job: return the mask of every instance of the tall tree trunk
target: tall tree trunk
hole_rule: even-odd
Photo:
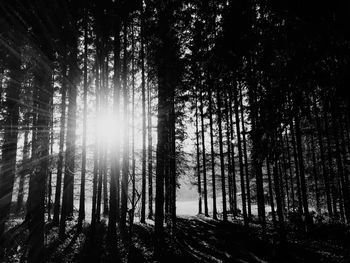
[[[290,150],[289,143],[289,139],[288,134],[286,129],[285,133],[285,137],[287,152],[288,162],[290,173],[290,186],[292,207],[292,211],[295,212],[295,199],[294,190],[294,186],[293,173],[294,175],[292,163]]]
[[[206,166],[206,157],[205,138],[205,132],[204,115],[204,111],[203,92],[203,85],[202,85],[199,91],[200,105],[200,109],[201,127],[201,131],[202,147],[202,151],[203,171],[203,185],[204,205],[204,212],[205,216],[209,216],[208,211],[208,206],[207,189],[207,185]]]
[[[314,135],[312,134],[310,135],[311,139],[311,145],[313,170],[313,174],[315,186],[314,188],[316,203],[316,207],[317,213],[321,213],[320,194],[319,190],[318,173],[318,164],[316,156],[316,151],[314,139]]]
[[[132,183],[131,206],[131,211],[129,215],[129,219],[130,223],[129,228],[129,233],[131,236],[133,226],[135,210],[136,206],[135,199],[136,201],[136,170],[135,147],[135,60],[135,50],[134,21],[132,21],[131,26],[131,63],[131,78],[132,100],[132,146],[131,161],[132,159],[131,178]],[[142,134],[142,148],[142,190],[143,192],[141,193],[144,203],[141,203],[141,223],[145,223],[145,211],[146,189],[146,146],[145,144],[146,134]],[[145,96],[144,62],[143,58],[141,54],[142,64],[142,84],[141,82],[142,90],[142,113],[145,114],[144,110]],[[142,133],[146,132],[145,123],[145,118],[143,118],[142,121],[143,128]],[[143,46],[140,48],[143,49]],[[142,31],[142,25],[141,28]]]
[[[4,104],[6,111],[3,122],[4,126],[4,133],[2,149],[2,161],[0,179],[0,241],[5,230],[5,223],[10,212],[12,196],[15,178],[16,168],[16,159],[18,136],[19,105],[19,100],[20,88],[21,60],[15,56],[12,56],[8,59],[11,60],[8,67],[9,69],[9,79],[6,90],[6,96]],[[0,255],[2,254],[0,250]]]
[[[198,214],[202,214],[202,198],[201,183],[200,164],[200,158],[199,139],[199,130],[198,111],[198,96],[196,88],[194,91],[195,95],[195,116],[196,122],[195,120],[196,130],[196,147],[197,167],[197,179],[198,199]]]
[[[230,131],[231,132],[230,126],[231,124],[228,107],[229,107],[228,99],[225,95],[225,114],[226,130],[227,150],[228,171],[228,183],[229,203],[231,213],[234,213],[234,209],[233,190],[233,170],[234,168],[232,164],[232,161],[234,157],[231,150],[231,144],[232,144]]]
[[[29,132],[30,126],[28,113],[25,114],[24,133],[23,154],[20,173],[19,187],[18,190],[17,203],[16,212],[18,213],[22,210],[23,206],[24,192],[25,176],[28,174],[29,170],[30,163],[29,154],[30,147],[29,136]]]
[[[222,106],[220,90],[219,86],[218,85],[216,89],[217,101],[217,115],[218,119],[219,137],[219,141],[220,159],[221,177],[222,195],[223,215],[223,221],[227,221],[226,197],[225,168],[223,146],[222,117]]]
[[[281,179],[282,185],[283,183],[283,178],[284,180],[286,193],[285,194],[287,201],[287,211],[291,210],[290,209],[289,189],[288,176],[286,159],[285,152],[285,146],[283,140],[283,131],[280,131],[279,133],[279,137],[281,146],[282,156],[283,176]]]
[[[312,224],[312,218],[310,217],[308,205],[308,197],[306,181],[305,176],[305,170],[304,163],[302,146],[302,142],[300,126],[299,112],[296,112],[295,119],[295,132],[297,144],[298,154],[298,158],[300,170],[300,178],[302,197],[303,206],[304,210],[305,220],[307,230],[308,232]]]
[[[232,88],[229,92],[229,112],[230,126],[230,130],[231,138],[230,140],[232,144],[232,161],[231,159],[232,165],[232,169],[233,175],[232,173],[233,200],[233,214],[236,218],[237,212],[237,192],[236,173],[235,155],[234,136],[234,131],[233,112],[233,105],[232,107],[233,102],[232,93]]]
[[[267,155],[266,162],[266,167],[267,171],[269,192],[270,202],[272,216],[273,224],[275,228],[277,227],[276,214],[274,204],[273,192],[273,188],[271,176],[270,163],[269,157]]]
[[[211,152],[211,165],[212,181],[213,209],[213,219],[217,220],[217,213],[216,194],[216,187],[215,168],[215,158],[214,143],[213,124],[213,114],[212,95],[212,87],[210,86],[208,90],[209,111],[209,116],[210,132]],[[232,158],[234,158],[234,155],[232,155]]]
[[[314,114],[316,121],[317,134],[318,142],[320,149],[320,154],[322,169],[322,175],[323,175],[326,194],[326,200],[328,213],[331,219],[332,217],[333,219],[333,213],[331,195],[330,186],[329,175],[327,171],[326,165],[325,150],[324,148],[322,135],[321,126],[318,108],[316,99],[316,95],[314,93],[313,98],[313,108]]]
[[[275,190],[277,209],[277,213],[279,220],[279,230],[280,238],[282,242],[285,240],[285,230],[284,219],[282,203],[282,199],[280,191],[279,179],[278,170],[278,159],[276,155],[274,158],[274,160],[273,173]]]
[[[236,124],[236,128],[237,140],[238,150],[239,164],[240,170],[241,190],[242,205],[244,224],[246,226],[248,226],[248,222],[247,211],[246,202],[245,181],[244,174],[243,159],[242,150],[241,133],[240,126],[239,111],[238,104],[239,106],[238,97],[238,90],[237,92],[238,87],[234,87],[233,90],[234,108],[235,112]]]
[[[117,139],[114,144],[114,148],[112,154],[111,174],[110,183],[110,194],[109,205],[110,207],[109,212],[108,231],[109,237],[114,238],[116,233],[116,223],[118,218],[119,212],[119,189],[120,167],[120,149],[119,140]],[[119,117],[120,115],[119,111],[120,107],[120,57],[120,19],[118,16],[115,20],[114,28],[114,41],[113,45],[114,59],[114,65],[113,88],[114,86],[113,95],[113,114],[115,117],[114,121],[119,121],[118,115]]]
[[[145,65],[144,58],[145,54],[144,49],[144,24],[143,11],[143,7],[140,8],[142,8],[141,13],[141,33],[140,31],[141,37],[141,76],[142,110],[142,188],[141,192],[142,196],[141,205],[141,223],[145,223],[146,205],[146,110],[145,77]]]
[[[245,123],[244,112],[243,101],[242,88],[240,85],[239,89],[240,95],[239,93],[240,99],[239,97],[240,108],[240,112],[242,127],[242,133],[243,139],[242,137],[243,147],[244,164],[245,172],[246,187],[247,193],[247,200],[248,216],[249,220],[250,220],[252,216],[251,209],[251,205],[250,186],[250,182],[249,169],[247,153],[247,145],[246,134]]]
[[[151,88],[149,84],[149,79],[147,79],[147,91],[148,111],[147,117],[148,139],[148,218],[151,219],[153,218],[153,170],[152,166],[153,158],[152,134],[152,103],[151,92]]]
[[[297,186],[298,205],[298,210],[300,217],[302,217],[303,211],[301,191],[300,180],[300,173],[299,168],[298,155],[295,137],[294,126],[293,120],[291,120],[290,123],[290,129],[292,140],[293,153],[295,170],[295,174]]]
[[[126,230],[127,200],[128,202],[128,184],[129,162],[129,147],[128,124],[127,126],[128,120],[128,97],[127,76],[128,72],[127,71],[127,31],[128,33],[127,26],[127,22],[125,18],[123,28],[123,51],[124,55],[123,62],[123,97],[124,105],[123,103],[124,109],[124,121],[125,125],[124,129],[123,150],[123,166],[122,171],[121,194],[121,218],[120,222],[122,231],[125,232]]]
[[[87,70],[88,56],[87,51],[88,53],[88,47],[87,43],[88,39],[88,35],[87,14],[87,9],[85,6],[84,15],[84,66],[83,87],[84,85],[83,100],[84,105],[83,114],[83,131],[82,154],[82,159],[81,176],[80,199],[79,209],[78,224],[78,230],[82,227],[83,220],[85,219],[85,185],[86,165],[86,157],[87,151],[86,147],[87,141],[87,94],[88,90],[87,75],[88,74]]]
[[[77,91],[78,69],[77,61],[78,59],[78,53],[77,46],[72,46],[70,67],[68,75],[69,82],[68,95],[68,99],[69,103],[68,108],[67,136],[66,147],[64,182],[61,215],[59,234],[61,238],[65,235],[66,218],[73,216],[73,203],[74,195],[73,197],[74,183],[75,159],[76,124],[76,111]],[[74,45],[77,43],[73,41]]]
[[[341,147],[343,161],[344,167],[344,185],[348,190],[345,189],[346,192],[347,190],[347,196],[343,197],[348,199],[346,201],[344,200],[346,209],[349,209],[349,197],[350,199],[349,192],[349,173],[348,169],[346,165],[348,156],[346,149],[346,142],[344,136],[344,129],[341,118],[339,120],[339,126],[341,141]],[[350,221],[349,219],[347,219],[347,223],[349,223]]]
[[[262,226],[263,234],[264,236],[266,232],[265,204],[264,197],[263,180],[262,167],[261,153],[262,141],[262,127],[261,120],[262,118],[259,105],[258,96],[259,92],[258,87],[254,87],[254,83],[250,88],[249,92],[250,106],[251,132],[250,132],[252,140],[252,151],[251,153],[252,157],[253,169],[255,174],[256,180],[257,201],[258,209],[258,218]]]
[[[350,222],[350,212],[349,191],[349,182],[346,178],[348,177],[345,173],[344,175],[344,169],[342,159],[339,136],[338,121],[339,112],[337,110],[335,105],[331,105],[332,122],[333,130],[335,145],[337,164],[338,176],[340,180],[341,186],[342,195],[344,204],[344,211],[345,217],[347,222]],[[341,129],[340,132],[342,132]],[[338,102],[333,102],[336,103]]]
[[[338,219],[339,215],[337,209],[337,192],[335,178],[335,174],[333,168],[333,164],[332,151],[330,135],[329,133],[328,118],[327,114],[328,110],[328,106],[324,104],[323,113],[324,125],[326,141],[328,165],[331,192],[332,196],[333,206],[332,211],[333,209],[333,215],[335,219]]]
[[[95,102],[96,125],[95,134],[94,156],[93,182],[92,207],[91,220],[91,236],[93,237],[94,232],[97,221],[97,200],[98,182],[99,160],[99,146],[97,121],[99,117],[99,111],[100,103],[99,99],[100,95],[99,70],[99,66],[98,55],[96,55],[95,77],[95,97],[96,95]]]
[[[55,194],[54,213],[53,220],[53,225],[58,226],[59,222],[60,208],[61,197],[62,185],[62,175],[64,156],[65,131],[66,117],[66,106],[67,84],[67,67],[66,62],[64,57],[62,68],[62,76],[61,99],[61,104],[60,108],[61,108],[60,124],[59,147],[58,159],[57,166],[56,185]],[[64,56],[65,58],[65,53]]]
[[[28,223],[29,232],[28,249],[28,262],[32,263],[45,261],[44,244],[44,224],[45,202],[45,189],[46,181],[49,171],[49,122],[50,124],[49,106],[50,96],[52,96],[51,77],[51,71],[39,60],[37,68],[34,77],[36,86],[35,87],[35,91],[38,95],[38,102],[37,134],[36,137],[38,147],[35,149],[33,158],[37,159],[39,162],[31,176],[31,181],[28,199],[30,200],[27,204],[27,214],[26,219]]]

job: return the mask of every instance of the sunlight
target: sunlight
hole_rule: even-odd
[[[99,142],[100,143],[105,146],[113,148],[116,143],[120,143],[122,139],[123,135],[123,130],[125,126],[123,121],[118,117],[120,116],[116,116],[111,113],[107,113],[103,114],[100,114],[96,124],[97,126],[97,138]]]

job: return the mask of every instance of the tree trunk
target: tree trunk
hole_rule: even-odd
[[[345,217],[347,222],[350,222],[350,211],[349,192],[349,183],[347,179],[346,181],[347,176],[348,175],[344,174],[344,169],[342,160],[342,156],[340,146],[338,123],[337,118],[339,114],[335,108],[337,106],[333,105],[332,106],[334,107],[331,107],[332,121],[333,130],[335,145],[337,164],[338,176],[340,180],[341,186],[342,195],[344,204],[344,211]],[[340,132],[342,132],[341,129]]]
[[[294,127],[293,120],[291,120],[290,123],[290,130],[292,138],[293,156],[294,158],[295,174],[297,186],[298,205],[298,211],[301,219],[303,213],[302,198],[301,194],[300,179],[300,175],[299,166],[297,149],[295,137]]]
[[[331,196],[329,176],[329,175],[327,171],[326,164],[325,151],[323,143],[322,132],[321,127],[318,110],[316,98],[316,96],[314,93],[313,98],[313,109],[316,121],[317,134],[319,147],[320,147],[320,154],[322,169],[323,176],[324,180],[326,195],[326,200],[328,213],[331,219],[333,217],[332,203]]]
[[[86,164],[86,157],[87,151],[86,147],[87,141],[87,96],[88,88],[87,77],[88,71],[87,73],[88,48],[87,43],[88,39],[87,10],[85,6],[84,15],[84,66],[83,87],[84,85],[83,100],[84,105],[83,114],[83,131],[82,154],[82,159],[81,176],[80,199],[79,211],[78,222],[78,230],[82,227],[83,220],[85,219],[85,186]]]
[[[28,249],[28,262],[45,262],[44,241],[44,224],[45,202],[45,189],[46,181],[49,171],[49,122],[50,124],[49,106],[50,96],[52,96],[51,77],[51,73],[46,66],[39,64],[34,76],[35,80],[35,92],[37,93],[39,102],[38,106],[37,129],[36,142],[39,147],[36,147],[33,158],[35,158],[39,162],[31,176],[31,181],[27,205],[27,214],[26,219],[28,223],[29,232]]]
[[[250,220],[252,216],[251,211],[251,206],[250,187],[250,179],[248,166],[247,147],[246,134],[245,123],[244,112],[243,103],[242,88],[240,85],[239,89],[240,95],[239,93],[240,99],[239,98],[240,108],[240,112],[242,127],[242,133],[243,139],[242,137],[243,147],[244,164],[245,172],[246,187],[247,193],[247,203],[248,213],[248,217]]]
[[[20,178],[18,191],[16,212],[18,213],[22,210],[23,206],[24,192],[25,176],[28,174],[29,170],[30,163],[29,154],[30,147],[29,136],[29,132],[30,126],[28,113],[25,114],[25,118],[26,120],[24,126],[24,135],[23,152],[23,156],[20,173]]]
[[[55,195],[54,212],[53,221],[53,225],[58,226],[59,222],[60,208],[61,197],[62,185],[62,175],[64,156],[65,131],[66,115],[66,103],[67,85],[66,81],[67,75],[67,68],[65,59],[63,59],[62,76],[61,99],[61,109],[60,124],[59,149],[57,167],[56,184]]]
[[[63,194],[61,214],[60,227],[59,234],[61,238],[65,235],[65,231],[66,219],[73,216],[73,196],[74,182],[75,160],[75,152],[76,130],[76,112],[77,90],[78,70],[77,59],[78,61],[77,46],[71,46],[72,49],[70,67],[68,75],[69,82],[68,95],[68,99],[69,103],[68,108],[67,136],[66,146],[64,183],[63,190]]]
[[[237,92],[238,87],[234,87],[233,90],[234,106],[236,122],[236,131],[237,137],[238,153],[240,170],[241,190],[242,205],[243,215],[244,224],[247,228],[248,224],[247,210],[246,203],[245,180],[244,175],[243,157],[242,152],[242,148],[241,135],[240,126],[239,111],[238,104],[239,106],[238,97],[238,90]]]
[[[333,204],[333,215],[335,219],[338,219],[339,215],[337,209],[337,192],[336,187],[335,176],[333,168],[333,163],[332,152],[331,141],[329,133],[328,120],[327,112],[328,110],[328,106],[324,104],[323,112],[323,116],[325,128],[325,133],[327,148],[327,153],[328,165],[329,173],[330,177],[329,178]]]
[[[195,102],[196,106],[195,106],[196,132],[196,148],[197,154],[196,152],[197,162],[197,180],[198,198],[198,214],[202,214],[202,198],[201,183],[200,164],[200,156],[199,141],[199,137],[198,110],[198,101],[197,90],[194,90],[195,96]]]
[[[152,166],[153,158],[152,135],[152,103],[151,92],[151,88],[149,84],[149,80],[147,78],[147,91],[148,111],[147,117],[148,119],[147,123],[148,133],[148,218],[151,219],[153,218],[153,170]]]
[[[208,211],[208,205],[207,190],[207,186],[206,167],[206,157],[205,138],[205,133],[204,114],[203,94],[203,86],[201,86],[200,90],[199,88],[200,108],[201,128],[202,149],[203,172],[203,185],[204,205],[204,212],[205,216],[209,216]]]
[[[218,85],[216,89],[217,97],[217,114],[218,118],[219,138],[219,142],[220,158],[221,176],[222,194],[223,214],[223,221],[226,222],[227,220],[226,196],[225,169],[224,157],[223,148],[222,119],[222,111],[221,98],[219,86]]]
[[[21,62],[20,58],[10,56],[9,60],[11,59],[9,66],[9,78],[4,106],[6,109],[6,115],[5,113],[3,122],[4,126],[4,132],[2,150],[2,164],[0,178],[0,241],[5,230],[5,223],[10,212],[12,196],[15,178],[16,168],[16,159],[18,136],[19,105],[20,84]]]
[[[312,134],[310,135],[311,139],[311,145],[313,170],[313,174],[315,186],[314,189],[315,194],[316,204],[317,213],[320,214],[321,212],[320,197],[318,177],[318,163],[316,157],[316,150],[314,140],[314,135]]]
[[[290,149],[289,144],[289,139],[288,134],[286,129],[285,136],[285,137],[287,152],[288,162],[290,173],[290,187],[292,203],[292,211],[295,212],[295,200],[294,189],[294,185],[293,174],[294,174],[292,165]]]
[[[119,212],[119,188],[120,166],[120,149],[119,151],[120,146],[117,139],[114,144],[114,148],[112,154],[111,174],[110,183],[109,213],[108,230],[109,237],[114,238],[116,233],[116,223],[118,218]],[[113,114],[115,117],[115,121],[119,121],[120,97],[120,25],[120,20],[118,16],[115,20],[114,29],[114,52],[114,68],[113,85],[114,89],[113,94]]]
[[[211,165],[212,181],[212,185],[213,205],[213,219],[217,220],[217,213],[216,194],[216,187],[215,168],[215,158],[214,143],[213,124],[213,118],[212,99],[212,94],[211,85],[208,90],[209,111],[209,116],[210,132],[211,152]],[[231,157],[234,158],[234,156]]]
[[[141,37],[141,79],[142,113],[142,188],[141,192],[142,196],[141,205],[141,223],[145,223],[146,205],[146,110],[145,77],[145,65],[144,58],[145,54],[144,49],[144,35],[143,37],[144,27],[143,8],[142,6],[141,15],[141,33],[140,31]]]
[[[234,157],[231,150],[231,144],[232,144],[230,131],[230,124],[231,124],[229,116],[229,111],[228,107],[229,107],[228,99],[225,95],[225,111],[226,132],[227,148],[227,152],[228,172],[228,186],[229,200],[230,212],[234,214],[234,210],[233,189],[233,170],[234,168],[232,164],[232,161]]]
[[[122,232],[126,233],[126,220],[127,212],[128,190],[128,184],[129,162],[129,147],[128,124],[127,126],[128,120],[128,98],[127,75],[128,74],[127,69],[127,22],[125,18],[123,28],[123,51],[124,55],[123,62],[123,97],[124,105],[123,103],[124,109],[124,121],[125,125],[124,129],[123,148],[123,166],[122,171],[121,194],[121,218],[120,223]]]
[[[304,211],[306,227],[308,232],[312,224],[312,218],[310,217],[308,205],[308,200],[307,187],[305,177],[305,171],[303,155],[302,144],[301,132],[300,127],[299,112],[296,112],[295,119],[295,132],[297,144],[298,153],[298,157],[300,172],[300,181],[301,185],[302,199]]]
[[[270,165],[269,157],[267,155],[266,162],[267,175],[268,177],[269,191],[270,203],[272,216],[273,224],[275,228],[277,227],[276,214],[274,204],[273,192],[273,188],[271,176]]]

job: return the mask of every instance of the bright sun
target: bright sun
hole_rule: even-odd
[[[106,113],[108,114],[101,114],[97,120],[97,137],[99,142],[108,147],[111,147],[117,143],[122,141],[124,125],[124,122],[122,121],[116,116],[110,113]]]

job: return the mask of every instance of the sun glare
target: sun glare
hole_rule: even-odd
[[[97,120],[97,138],[99,142],[108,147],[112,147],[117,143],[121,141],[123,134],[124,123],[116,116],[112,114],[108,113],[109,114],[101,114]]]

